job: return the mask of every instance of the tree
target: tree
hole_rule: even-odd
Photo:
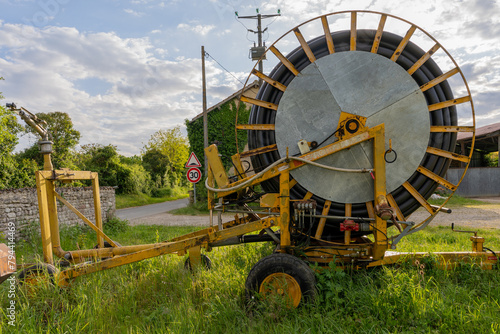
[[[223,163],[228,170],[232,165],[231,156],[237,153],[235,126],[236,113],[238,113],[238,124],[248,124],[250,109],[246,107],[244,103],[240,103],[239,109],[234,101],[229,101],[218,108],[207,114],[208,125],[208,140],[209,144],[217,141],[219,153],[223,156]],[[186,119],[186,124],[189,141],[191,148],[195,153],[199,159],[204,159],[203,119],[199,118],[192,122]],[[238,131],[238,148],[241,153],[247,142],[247,131]]]
[[[170,130],[160,130],[153,134],[148,142],[143,149],[143,157],[149,151],[157,150],[163,154],[168,159],[167,172],[167,178],[171,185],[176,185],[185,184],[186,182],[183,177],[184,171],[184,166],[189,156],[189,145],[186,137],[182,136],[180,129],[180,125]]]
[[[151,177],[155,184],[156,188],[161,188],[165,183],[165,179],[170,163],[167,156],[154,147],[143,154],[142,160],[144,168],[150,173]]]
[[[18,134],[22,132],[23,128],[17,121],[14,112],[6,109],[2,106],[0,106],[0,189],[11,188],[31,187],[35,185],[34,171],[37,169],[36,164],[30,160],[25,160],[17,161],[13,152],[18,142]],[[4,98],[0,92],[0,94],[0,100]],[[0,77],[0,81],[4,79]]]
[[[62,112],[51,112],[49,113],[37,113],[36,116],[47,122],[47,129],[52,136],[53,146],[52,161],[55,168],[74,168],[74,150],[80,139],[80,132],[74,129],[70,116],[66,113]],[[33,146],[23,151],[19,157],[36,160],[41,167],[43,164],[43,159],[39,153],[38,144],[37,142]],[[38,139],[38,135],[34,130],[29,127],[28,126],[26,132],[35,134]]]
[[[126,164],[121,162],[120,156],[115,146],[111,145],[91,144],[83,146],[78,155],[78,166],[82,169],[98,172],[100,185],[105,186],[118,186],[117,193],[148,193],[150,189],[150,177],[140,163]]]

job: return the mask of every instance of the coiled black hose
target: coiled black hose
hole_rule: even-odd
[[[404,187],[400,186],[391,193],[405,218],[419,208],[420,204]],[[435,110],[429,113],[431,126],[457,125],[457,117],[456,106]],[[420,86],[439,76],[442,72],[434,60],[430,59],[411,75],[416,82]],[[424,92],[427,104],[429,105],[453,99],[453,95],[449,84],[445,81]],[[425,198],[429,198],[439,184],[416,171],[407,181]],[[407,70],[426,53],[413,43],[409,42],[395,63]],[[451,162],[449,159],[426,153],[420,165],[440,176],[444,176]],[[428,146],[454,152],[456,141],[456,133],[431,133]],[[249,150],[275,144],[274,131],[250,131],[248,133]],[[390,58],[402,40],[403,37],[384,31],[377,54]],[[253,105],[248,124],[275,124],[276,111]],[[279,105],[283,92],[264,82],[256,98]],[[375,30],[357,30],[357,51],[363,51],[370,52],[376,32]],[[281,157],[278,151],[252,156],[252,163],[256,172],[261,170]],[[286,58],[300,71],[311,64],[303,49],[299,47],[291,52]],[[348,52],[350,48],[350,31],[342,31],[332,33],[335,48],[335,52]],[[295,76],[280,62],[272,71],[269,76],[287,86]],[[307,42],[317,59],[329,55],[328,49],[324,35]],[[352,216],[359,217],[369,217],[365,203],[352,203]],[[330,208],[329,215],[344,216],[345,207],[343,203],[332,202]],[[290,199],[302,199],[308,191],[298,184],[291,189]],[[262,185],[265,192],[279,192],[279,185],[276,179],[266,181]],[[321,214],[325,200],[317,196],[312,197],[318,203],[317,214]],[[339,229],[335,229],[326,233],[337,234]]]

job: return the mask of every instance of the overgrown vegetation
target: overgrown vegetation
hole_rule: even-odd
[[[165,188],[158,190],[157,196],[150,196],[146,194],[142,193],[138,194],[120,194],[116,195],[115,200],[117,209],[140,206],[165,202],[188,197],[188,194],[181,188]]]
[[[496,333],[500,331],[500,270],[484,271],[470,263],[450,271],[435,269],[432,256],[417,265],[407,261],[403,265],[356,272],[340,271],[335,266],[317,273],[319,294],[317,303],[291,311],[278,304],[261,304],[249,309],[245,301],[243,290],[245,279],[252,266],[260,259],[273,251],[272,244],[263,243],[217,248],[208,254],[212,261],[212,270],[190,273],[184,269],[184,258],[172,254],[77,278],[70,288],[61,290],[50,285],[41,286],[31,298],[23,286],[16,289],[17,333],[235,333],[420,333]],[[399,245],[399,251],[445,251],[470,249],[470,235],[452,232],[445,227],[430,227],[403,240]],[[114,227],[105,226],[105,230],[115,240],[124,245],[157,242],[197,230],[197,227],[123,226],[123,222],[113,222]],[[80,227],[70,227],[62,231],[65,249],[95,245],[95,235]],[[500,250],[500,230],[481,230],[480,235],[485,236],[489,248]],[[42,250],[26,243],[18,248],[18,256],[27,261]],[[3,316],[1,332],[12,333]],[[0,307],[4,315],[8,300],[2,299]],[[7,288],[4,282],[0,287],[2,296]]]
[[[207,114],[208,132],[208,140],[209,144],[216,143],[226,169],[232,168],[231,156],[237,153],[236,142],[237,141],[240,153],[247,143],[247,131],[238,131],[238,136],[236,141],[235,122],[237,112],[238,114],[238,124],[247,124],[249,119],[250,109],[246,107],[244,103],[240,103],[239,108],[234,101],[229,101]],[[203,118],[199,118],[194,121],[186,120],[186,124],[189,142],[191,149],[197,156],[201,160],[204,156],[203,123]],[[198,201],[206,201],[205,176],[201,181],[196,184]]]

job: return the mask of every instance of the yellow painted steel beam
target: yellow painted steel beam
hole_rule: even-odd
[[[367,129],[369,130],[359,133],[359,134],[341,141],[336,142],[310,152],[300,157],[310,161],[314,161],[326,156],[356,145],[372,138],[372,129]],[[271,178],[278,176],[282,170],[286,169],[293,170],[300,167],[306,163],[294,160],[293,160],[288,163],[285,162],[271,169],[258,178],[254,180],[247,185],[249,187],[260,183]],[[238,191],[232,190],[234,191],[218,192],[218,197],[223,197]],[[246,181],[246,179],[237,181],[231,184],[232,186],[236,186]],[[373,128],[375,129],[381,126],[379,125]]]
[[[79,263],[87,261],[90,258],[94,259],[97,258],[107,258],[109,257],[125,255],[133,253],[144,250],[162,246],[167,243],[158,243],[156,244],[147,244],[127,246],[98,248],[82,250],[73,251],[69,251],[65,252],[70,256],[70,261],[73,263]]]
[[[94,224],[73,206],[66,200],[60,195],[56,192],[55,195],[60,202],[61,202],[73,212],[88,225],[101,237],[108,242],[111,246],[116,247],[116,245],[113,240],[112,240],[103,232],[101,228],[100,228]]]
[[[235,168],[235,173],[238,177],[239,179],[243,179],[247,176],[246,175],[241,162],[241,158],[240,154],[236,154],[231,157],[231,158],[233,165]]]
[[[373,205],[373,202],[371,201],[369,201],[365,203],[367,210],[368,216],[371,218],[375,218],[375,213]]]
[[[386,193],[387,195],[386,186],[386,168],[384,156],[385,148],[385,125],[383,123],[369,130],[373,139],[373,156],[374,178],[374,197],[375,205],[387,204]],[[375,260],[382,259],[388,247],[387,232],[387,222],[375,214],[375,227],[373,233],[375,240],[372,251],[372,255]]]
[[[305,40],[302,34],[299,29],[300,28],[295,28],[293,31],[306,55],[311,63],[314,63],[316,60],[316,58],[313,53],[309,46]]]
[[[345,206],[345,216],[347,217],[351,217],[352,213],[352,204],[350,203],[346,203]]]
[[[284,92],[285,91],[287,87],[281,83],[273,79],[261,72],[256,69],[253,69],[251,73],[262,79],[274,87]]]
[[[428,82],[420,86],[421,91],[425,92],[427,90],[446,80],[452,76],[460,72],[458,68],[455,68],[451,70]]]
[[[399,57],[403,51],[413,34],[417,28],[416,26],[412,25],[394,52],[390,59],[395,62],[396,62]]]
[[[429,170],[421,166],[420,165],[417,169],[417,171],[418,171],[429,178],[437,182],[450,190],[455,191],[457,188],[457,186]]]
[[[469,157],[455,153],[439,149],[432,147],[428,147],[426,151],[428,153],[439,156],[467,163],[468,161],[469,163]]]
[[[491,270],[495,264],[498,264],[498,260],[492,253],[484,252],[422,252],[409,253],[389,252],[382,260],[372,262],[366,267],[374,267],[382,265],[386,265],[395,264],[403,260],[420,260],[427,257],[432,256],[438,261],[438,268],[446,270],[454,269],[463,263],[475,263],[484,269]]]
[[[260,205],[261,207],[274,208],[278,208],[280,204],[280,197],[278,193],[266,193],[260,197]]]
[[[411,194],[411,196],[415,198],[429,213],[434,214],[435,212],[434,208],[430,205],[424,197],[408,182],[404,182],[406,183],[403,183],[403,187]]]
[[[240,236],[249,233],[262,230],[263,229],[277,225],[278,225],[277,219],[284,219],[287,217],[283,217],[279,216],[281,217],[263,218],[263,219],[247,223],[224,229],[221,231],[216,231],[212,236],[211,234],[209,242],[215,242],[228,239],[228,238],[236,236]]]
[[[218,230],[218,226],[213,226],[215,227],[210,227],[197,231],[186,234],[169,240],[166,242],[173,242],[190,239],[193,238],[211,234],[215,233]]]
[[[278,106],[279,105],[268,102],[252,98],[244,96],[241,96],[241,101],[244,102],[270,109],[275,110],[277,110]]]
[[[39,171],[44,178],[49,179],[64,181],[65,180],[71,181],[72,180],[92,180],[97,176],[97,172],[83,171],[77,171],[66,169],[61,170],[47,171]]]
[[[205,149],[205,154],[207,158],[208,162],[211,167],[214,179],[217,183],[218,187],[221,188],[226,187],[229,183],[229,179],[225,170],[225,168],[218,153],[217,145],[213,144],[206,148]]]
[[[54,264],[53,257],[53,253],[50,223],[48,207],[47,192],[47,186],[48,180],[43,176],[46,171],[39,171],[35,172],[36,178],[38,201],[39,209],[39,214],[41,230],[42,246],[44,257],[44,262],[50,264]],[[52,172],[48,172],[49,176]]]
[[[304,197],[303,200],[309,200],[313,195],[313,193],[309,191],[308,191]]]
[[[267,146],[258,148],[256,149],[250,150],[240,153],[240,158],[242,158],[254,156],[260,154],[271,152],[277,150],[277,145],[275,144],[274,144]]]
[[[300,74],[300,73],[290,61],[277,49],[273,46],[272,46],[268,49],[272,51],[281,62],[286,67],[296,76]]]
[[[475,131],[475,127],[473,126],[431,126],[430,128],[430,132],[473,132]]]
[[[273,124],[237,124],[236,127],[239,130],[253,130],[270,131],[274,131],[275,129],[275,125]]]
[[[374,40],[371,51],[371,53],[377,53],[380,43],[382,37],[383,31],[387,17],[387,15],[385,14],[383,14],[380,19],[380,20],[376,34]]]
[[[279,205],[280,215],[277,219],[279,220],[280,234],[280,242],[281,250],[284,251],[291,245],[290,228],[290,198],[289,169],[282,171],[279,176],[280,188],[280,200]]]
[[[433,111],[448,107],[455,105],[460,104],[471,101],[471,97],[469,96],[465,96],[463,97],[451,100],[441,102],[434,104],[428,106],[429,111]]]
[[[98,175],[97,175],[92,179],[93,199],[94,203],[95,223],[96,227],[100,230],[103,231],[103,226],[101,210],[100,193],[100,191],[98,179]],[[104,238],[98,232],[97,234],[97,243],[100,249],[104,247]],[[111,244],[112,246],[116,246],[116,244],[112,243]]]
[[[437,42],[430,50],[426,53],[416,62],[412,66],[407,72],[411,75],[417,70],[438,50],[439,50],[440,46]]]
[[[329,54],[333,54],[335,52],[334,45],[330,30],[327,18],[326,16],[322,16],[321,19],[323,29],[325,36],[326,41],[329,52]]]
[[[326,218],[322,217],[324,218],[320,218],[315,236],[315,238],[316,238],[320,239],[324,230],[324,229],[326,222]],[[322,215],[325,216],[328,214],[331,205],[331,201],[327,200],[324,205],[323,208]]]
[[[189,262],[191,266],[191,268],[198,268],[202,265],[201,252],[201,248],[200,246],[197,246],[193,247],[188,250],[189,254]]]
[[[85,265],[74,267],[60,272],[57,276],[57,281],[60,286],[64,286],[68,284],[70,279],[83,275],[109,269],[123,265],[166,254],[189,249],[207,243],[208,239],[208,236],[199,237],[177,242],[164,244],[160,246],[135,252],[133,253],[120,256],[116,256],[105,260]]]
[[[51,233],[50,234],[53,252],[54,253],[59,256],[61,248],[59,227],[57,206],[56,199],[55,182],[51,180],[46,179],[47,208],[46,209],[49,214],[49,221]]]
[[[351,11],[351,18],[350,37],[350,51],[356,51],[357,47],[357,12],[353,11],[352,13]]]
[[[400,209],[395,200],[393,196],[389,193],[386,197],[391,207],[395,210],[397,218],[401,221],[406,221],[406,220]]]
[[[290,189],[294,187],[298,182],[296,179],[292,179],[289,183],[289,185]]]

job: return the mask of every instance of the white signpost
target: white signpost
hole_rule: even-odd
[[[185,165],[185,168],[189,168],[186,174],[186,176],[189,182],[193,183],[194,198],[194,202],[196,205],[196,183],[198,183],[201,179],[201,175],[202,175],[200,170],[199,167],[202,167],[197,157],[194,152],[191,152],[190,156],[188,160]]]

